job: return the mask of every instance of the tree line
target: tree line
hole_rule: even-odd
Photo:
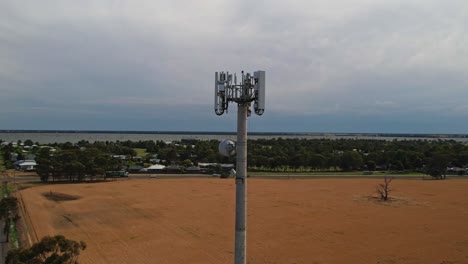
[[[121,169],[121,164],[119,160],[115,159],[108,153],[96,148],[88,148],[84,149],[78,148],[72,148],[62,149],[53,153],[52,154],[49,148],[44,148],[40,150],[36,159],[37,164],[36,171],[42,181],[56,180],[79,181],[87,179],[91,179],[104,176],[106,171],[117,171]]]
[[[445,166],[462,167],[468,165],[468,145],[458,141],[450,140],[392,140],[346,139],[292,139],[275,138],[271,139],[264,139],[248,140],[248,165],[250,170],[279,171],[289,170],[302,171],[334,171],[375,170],[418,171],[431,166],[441,167]],[[131,149],[136,148],[143,148],[149,153],[156,154],[159,159],[164,160],[169,164],[181,164],[188,159],[195,164],[200,162],[217,163],[235,163],[235,157],[223,157],[218,152],[219,140],[209,140],[205,141],[197,141],[186,144],[179,142],[172,144],[167,144],[161,141],[135,141],[90,143],[84,142],[78,143],[79,146],[87,146],[101,144],[108,146],[114,144]]]
[[[444,177],[447,167],[468,167],[468,145],[458,141],[450,140],[392,140],[346,139],[304,139],[274,138],[266,139],[248,140],[248,169],[252,170],[272,172],[291,171],[371,171],[380,170],[425,172],[436,177]],[[37,172],[45,182],[50,179],[64,179],[72,181],[103,175],[105,171],[119,170],[124,166],[132,164],[146,165],[157,159],[161,163],[166,165],[177,164],[183,166],[197,165],[199,163],[235,163],[235,157],[223,157],[218,152],[218,140],[195,141],[187,143],[183,142],[175,142],[168,144],[162,141],[148,141],[89,142],[83,141],[73,144],[68,142],[51,144],[57,151],[52,153],[49,148],[40,148],[36,150]],[[145,149],[149,154],[137,161],[131,161],[132,157],[136,156],[135,148]],[[8,158],[8,153],[14,151],[10,145],[4,148],[4,159]],[[125,161],[113,158],[112,155],[123,155],[129,158]]]
[[[382,140],[354,139],[279,139],[261,139],[249,142],[249,167],[269,171],[279,171],[288,169],[299,170],[329,171],[376,170],[411,171],[421,171],[435,168],[445,168],[449,166],[462,167],[468,165],[468,146],[464,143],[452,140],[394,140],[390,141]]]

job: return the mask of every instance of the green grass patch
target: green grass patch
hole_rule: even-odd
[[[16,226],[13,222],[10,226],[9,234],[10,242],[12,246],[12,248],[17,249],[19,248],[18,233],[16,227]]]
[[[0,199],[6,196],[9,196],[10,192],[10,190],[8,186],[8,184],[2,184],[1,187],[1,195]]]
[[[0,191],[1,189],[1,198],[3,198],[5,196],[10,196],[15,190],[14,186],[10,183],[3,184],[2,182],[1,186]]]
[[[139,148],[133,148],[136,152],[137,153],[137,157],[144,157],[148,154],[150,154],[145,150],[147,149]]]

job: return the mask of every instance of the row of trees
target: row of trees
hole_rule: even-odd
[[[162,161],[164,161],[168,164],[177,164],[182,165],[190,163],[191,164],[196,164],[200,162],[217,163],[234,163],[235,157],[227,158],[218,153],[219,140],[209,140],[207,141],[198,141],[190,143],[175,142],[172,144],[167,144],[162,141],[136,141],[98,142],[90,143],[86,141],[81,141],[74,145],[74,148],[96,148],[104,152],[115,155],[126,155],[130,158],[136,155],[134,148],[144,149],[149,153],[143,162],[149,163],[149,160],[155,158],[155,156]],[[54,146],[58,148],[63,149],[61,144],[55,144]],[[129,153],[130,149],[134,153]]]
[[[250,170],[275,171],[293,170],[298,171],[344,171],[363,170],[424,171],[430,174],[443,176],[447,166],[464,167],[468,165],[468,146],[458,141],[434,140],[395,140],[391,141],[381,140],[346,139],[277,139],[264,139],[250,140],[248,150],[248,164]],[[136,155],[134,148],[146,149],[149,154],[141,163],[147,163],[156,156],[167,164],[178,164],[183,165],[196,164],[200,162],[217,163],[235,163],[235,157],[224,157],[218,154],[217,148],[219,141],[213,140],[192,142],[188,144],[177,142],[173,144],[167,144],[161,141],[141,141],[93,142],[81,141],[76,144],[69,143],[51,144],[59,150],[53,154],[46,148],[37,148],[37,160],[38,164],[37,171],[43,180],[54,178],[65,178],[69,180],[80,180],[87,176],[93,177],[99,175],[103,175],[106,170],[118,170],[124,165],[121,161],[111,158],[111,155],[125,155],[130,158]],[[5,148],[5,156],[11,149]]]
[[[318,139],[311,140],[301,139],[281,139],[261,139],[249,142],[249,166],[267,170],[280,170],[286,168],[320,170],[358,170],[363,169],[374,170],[378,169],[393,170],[420,170],[429,166],[435,166],[439,167],[450,166],[462,167],[468,165],[468,146],[460,142],[454,141],[402,140],[396,140],[392,141],[378,140],[341,139],[336,140]]]
[[[13,166],[12,167],[11,157],[12,153],[16,152],[15,148],[11,145],[9,145],[2,147],[1,152],[1,153],[4,164],[6,168],[12,168]]]
[[[378,140],[343,139],[332,140],[326,139],[279,139],[267,139],[249,140],[248,145],[248,163],[249,169],[272,171],[296,170],[331,171],[373,170],[418,171],[439,168],[444,168],[448,166],[463,167],[468,165],[468,146],[460,142],[455,141],[431,140],[396,140],[392,141]],[[220,141],[212,140],[210,141],[199,141],[189,146],[181,144],[175,145],[167,145],[159,144],[157,149],[158,157],[167,160],[171,163],[180,163],[188,159],[195,163],[200,162],[235,163],[235,157],[227,158],[219,155],[217,148]],[[145,142],[138,142],[139,146],[144,146]]]
[[[120,161],[112,158],[109,154],[96,148],[85,148],[87,149],[74,148],[66,149],[51,153],[49,148],[44,148],[40,150],[36,159],[37,163],[36,172],[40,176],[42,181],[48,181],[49,179],[56,180],[81,181],[88,177],[92,179],[97,176],[101,176],[105,175],[105,171],[111,171],[120,170],[121,166]]]

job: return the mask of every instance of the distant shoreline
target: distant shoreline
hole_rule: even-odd
[[[413,138],[411,137],[420,138],[468,138],[468,134],[438,134],[416,133],[335,133],[331,132],[327,133],[323,132],[249,132],[250,135],[265,136],[309,136],[346,137],[398,137]],[[205,131],[136,131],[114,130],[0,130],[0,133],[50,133],[71,134],[75,133],[86,134],[153,134],[158,135],[162,134],[169,135],[236,135],[236,132]]]

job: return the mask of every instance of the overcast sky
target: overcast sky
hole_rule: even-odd
[[[231,104],[229,113],[219,117],[213,112],[214,72],[225,70],[232,72],[265,70],[267,81],[266,110],[263,116],[252,116],[249,120],[249,131],[317,132],[464,133],[468,133],[468,0],[305,0],[273,1],[216,0],[206,1],[93,1],[45,1],[2,0],[0,4],[0,129],[147,130],[170,131],[236,131],[236,106]]]

